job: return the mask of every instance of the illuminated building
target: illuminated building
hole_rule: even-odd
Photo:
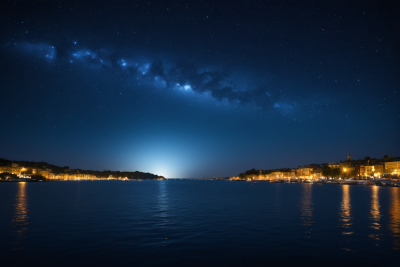
[[[4,172],[12,173],[12,167],[4,166],[0,166],[0,173],[6,173]]]
[[[398,175],[400,172],[400,161],[394,161],[392,162],[385,162],[385,173],[396,174]]]
[[[295,173],[291,171],[292,172],[273,172],[267,175],[267,178],[270,179],[284,179],[293,178],[295,177]]]
[[[313,173],[313,168],[298,168],[300,169],[296,169],[296,177],[301,178],[311,178]]]
[[[75,174],[69,173],[60,173],[54,176],[55,179],[68,180],[92,180],[97,179],[97,177],[93,175],[87,174],[83,174],[79,173]]]
[[[374,176],[378,177],[381,175],[382,175],[384,169],[383,167],[385,166],[381,165],[372,165],[368,166],[364,165],[366,166],[360,166],[360,176]]]
[[[322,178],[322,170],[314,170],[312,176],[313,179],[317,179]]]

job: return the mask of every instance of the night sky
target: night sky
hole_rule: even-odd
[[[15,160],[44,161],[57,165],[83,169],[149,172],[171,178],[189,178],[233,176],[252,168],[260,169],[292,168],[311,163],[324,163],[345,160],[349,149],[353,159],[367,157],[400,156],[400,37],[400,1],[220,1],[206,1],[3,1],[0,13],[0,80],[1,142],[0,157]]]

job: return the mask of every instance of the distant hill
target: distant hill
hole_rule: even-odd
[[[17,166],[24,167],[30,167],[45,170],[51,169],[51,172],[57,174],[67,173],[72,174],[78,174],[76,173],[93,175],[99,178],[107,178],[112,177],[117,178],[122,177],[126,177],[129,179],[166,179],[162,176],[160,176],[150,173],[146,173],[137,171],[133,172],[123,171],[114,171],[108,170],[100,171],[92,170],[72,169],[68,166],[58,166],[44,162],[23,161],[7,160],[9,159],[0,158],[0,166],[11,166],[13,162],[19,165]]]

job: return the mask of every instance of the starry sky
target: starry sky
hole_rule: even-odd
[[[399,53],[400,5],[398,1],[152,1],[31,1],[5,1],[0,11],[0,109],[2,116],[0,157],[16,160],[44,161],[57,165],[81,169],[149,172],[171,178],[223,177],[236,175],[249,169],[271,169],[345,160],[349,149],[354,159],[367,157],[400,156],[400,60]]]

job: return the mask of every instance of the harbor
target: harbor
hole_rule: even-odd
[[[269,180],[265,182],[278,183],[300,183],[321,184],[326,184],[347,185],[362,185],[383,186],[396,187],[400,187],[400,182],[396,180],[373,179],[368,180],[340,179],[314,179],[316,180],[310,179],[276,179],[272,180]]]

